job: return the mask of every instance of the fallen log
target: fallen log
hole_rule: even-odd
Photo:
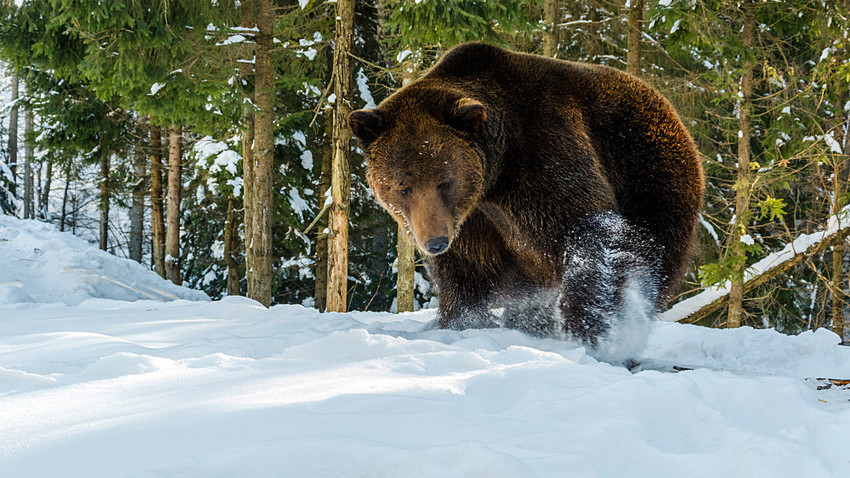
[[[825,230],[811,234],[805,234],[800,236],[780,251],[771,254],[754,264],[745,272],[744,293],[751,291],[798,264],[826,251],[830,247],[842,244],[850,233],[850,217],[848,217],[848,208],[845,208],[831,217]],[[695,323],[725,306],[728,298],[730,287],[728,280],[725,284],[706,288],[703,292],[675,304],[659,316],[660,320],[671,322],[684,321],[688,323]]]

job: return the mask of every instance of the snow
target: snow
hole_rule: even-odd
[[[410,49],[405,49],[397,54],[396,61],[397,63],[401,63],[404,61],[414,53]]]
[[[311,211],[309,204],[302,198],[300,196],[298,189],[294,187],[289,188],[289,203],[292,209],[295,213],[299,215],[303,218],[305,215],[309,215]]]
[[[313,158],[311,150],[304,150],[300,156],[301,164],[304,169],[308,171],[312,171],[313,165]]]
[[[104,281],[94,283],[91,300],[66,302],[60,283],[73,284],[84,280],[75,269],[31,255],[26,262],[14,258],[36,248],[68,257],[89,250],[88,244],[38,223],[3,217],[0,246],[4,285],[10,277],[26,291],[42,290],[41,304],[6,301],[0,305],[0,477],[154,477],[308,476],[667,477],[850,477],[850,389],[818,390],[817,377],[848,378],[850,349],[838,345],[838,337],[825,329],[793,336],[748,328],[724,330],[654,321],[637,372],[595,361],[576,343],[501,329],[455,331],[436,329],[433,309],[399,315],[379,312],[323,313],[294,304],[267,308],[240,296],[216,301],[137,301],[114,293],[110,283],[143,276],[144,267],[103,269]],[[166,287],[156,275],[148,284]],[[693,368],[673,374],[673,366]]]
[[[215,174],[225,169],[232,177],[236,175],[239,162],[241,161],[241,155],[235,151],[225,142],[216,140],[209,136],[205,136],[197,141],[192,149],[198,161],[205,161],[209,167],[209,172]]]
[[[674,23],[674,24],[671,28],[670,33],[671,35],[678,31],[681,21],[681,19],[677,19]]]
[[[12,303],[42,304],[53,303],[76,305],[93,298],[104,298],[131,301],[147,299],[154,300],[168,300],[183,299],[209,301],[208,297],[202,292],[177,286],[161,279],[158,275],[138,263],[112,255],[69,233],[59,232],[55,226],[32,220],[22,220],[9,216],[0,215],[0,282],[0,306]]]
[[[364,108],[370,109],[374,109],[376,105],[369,89],[367,82],[367,78],[362,68],[357,73],[356,81],[358,86],[359,93],[361,98],[364,102]]]
[[[237,34],[233,34],[227,38],[223,41],[215,44],[215,46],[224,46],[232,44],[241,43],[247,41],[244,35]]]
[[[149,96],[154,96],[159,90],[165,86],[163,83],[156,82],[158,83],[155,83],[151,86]]]
[[[700,213],[699,218],[700,224],[705,228],[712,237],[714,239],[715,243],[720,244],[718,235],[715,229],[709,222],[705,220],[704,216]]]

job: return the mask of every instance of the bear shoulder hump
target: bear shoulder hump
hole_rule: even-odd
[[[509,52],[499,47],[479,42],[467,42],[454,47],[444,54],[432,71],[433,74],[457,74],[461,75],[470,72],[470,70],[481,70],[486,71],[496,67],[499,63],[503,63],[506,59]]]

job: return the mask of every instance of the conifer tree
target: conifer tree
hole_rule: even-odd
[[[645,7],[645,0],[630,0],[629,15],[629,23],[627,63],[627,72],[635,76],[641,76],[641,51],[643,24],[643,19]]]
[[[165,219],[163,177],[163,171],[161,130],[158,126],[149,125],[150,147],[149,153],[150,161],[150,181],[151,185],[150,194],[152,233],[152,261],[154,269],[161,277],[166,278],[167,276],[165,261]]]
[[[11,196],[15,195],[15,187],[17,167],[18,149],[18,108],[19,80],[17,74],[11,69],[11,99],[12,105],[9,116],[9,124],[7,150],[8,150],[8,159],[7,163],[9,167],[12,181],[10,190]]]
[[[272,53],[274,29],[274,12],[271,0],[256,0],[257,32],[255,86],[254,100],[257,110],[254,114],[254,128],[251,172],[252,192],[251,217],[245,221],[252,221],[252,236],[248,254],[254,258],[249,260],[252,264],[251,279],[248,285],[248,296],[268,307],[271,303],[272,261],[273,181],[274,153],[274,125],[275,71],[272,59]]]
[[[328,290],[326,300],[327,311],[343,312],[347,311],[348,281],[348,239],[350,200],[350,144],[351,134],[346,121],[351,110],[349,103],[352,76],[352,60],[350,54],[353,43],[353,32],[355,0],[338,0],[336,20],[333,63],[335,100],[334,107],[333,148],[331,182],[332,203],[330,207],[328,245]]]
[[[754,48],[756,23],[754,3],[750,0],[745,0],[741,5],[743,20],[743,30],[741,37],[744,59],[738,95],[740,99],[738,106],[738,153],[735,211],[735,222],[732,226],[729,254],[733,261],[732,265],[731,288],[727,321],[727,327],[733,328],[741,325],[743,310],[743,293],[744,271],[746,267],[746,256],[743,246],[742,239],[746,231],[746,225],[749,220],[750,178],[750,154],[752,102],[754,61],[748,50]]]

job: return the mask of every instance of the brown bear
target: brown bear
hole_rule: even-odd
[[[423,77],[402,88],[372,110],[352,111],[348,121],[366,157],[368,182],[378,202],[405,228],[425,255],[439,295],[439,325],[448,328],[508,326],[539,335],[563,335],[582,341],[601,359],[620,363],[636,355],[649,330],[647,322],[680,280],[693,242],[704,189],[703,173],[694,142],[668,101],[641,80],[609,67],[576,63],[509,51],[481,43],[468,43],[453,48]]]

